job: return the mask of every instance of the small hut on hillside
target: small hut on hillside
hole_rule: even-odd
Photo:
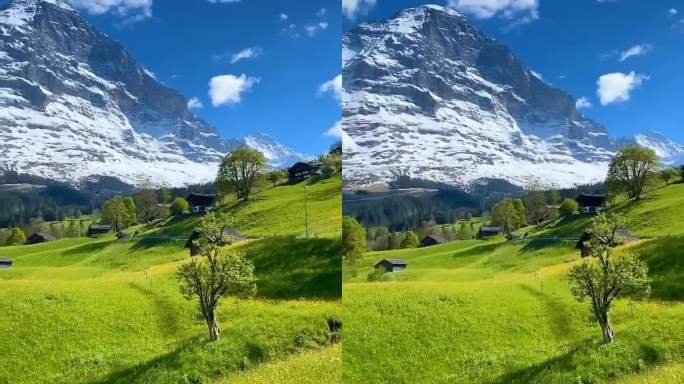
[[[216,198],[216,194],[205,194],[191,193],[186,199],[189,205],[191,212],[196,213],[203,213],[208,212],[214,209]]]
[[[384,259],[374,265],[376,270],[383,270],[386,272],[401,272],[407,270],[407,262],[403,260],[397,259]]]
[[[0,269],[8,269],[12,267],[13,263],[11,260],[4,260],[0,259]]]
[[[438,235],[427,235],[421,240],[420,245],[422,247],[427,247],[446,243],[447,241],[446,239]]]
[[[48,242],[56,240],[57,239],[53,236],[49,234],[41,232],[38,232],[33,234],[26,239],[26,244],[36,244]]]
[[[502,228],[500,227],[481,227],[477,234],[478,239],[485,240],[490,238],[496,236],[500,235],[502,232]]]
[[[578,204],[580,212],[587,213],[598,213],[606,209],[607,203],[607,195],[580,194],[576,199],[576,201]]]
[[[296,182],[304,180],[313,176],[320,175],[321,173],[321,166],[322,164],[314,162],[298,162],[291,167],[287,170],[289,176],[289,180],[292,182]]]
[[[89,228],[87,232],[87,236],[92,237],[101,236],[99,235],[104,235],[112,231],[112,226],[110,225],[98,225],[94,224],[89,227]]]

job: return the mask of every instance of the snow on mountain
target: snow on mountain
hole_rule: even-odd
[[[187,109],[187,99],[178,92],[161,84],[130,56],[123,46],[88,25],[72,7],[62,0],[13,0],[7,8],[0,11],[0,169],[7,169],[73,183],[92,175],[113,176],[129,183],[148,176],[153,182],[173,186],[210,181],[215,177],[218,163],[225,154],[238,147],[247,146],[270,151],[267,156],[272,166],[286,166],[298,159],[298,154],[267,136],[259,135],[239,140],[223,140],[214,127],[195,116]]]
[[[343,128],[350,138],[344,142],[345,187],[350,188],[388,182],[402,175],[465,187],[483,179],[502,179],[523,187],[533,186],[562,187],[604,180],[610,158],[629,141],[611,139],[606,128],[577,112],[574,97],[552,87],[514,56],[509,48],[480,32],[462,15],[452,9],[433,5],[404,10],[391,19],[360,25],[343,36]]]
[[[636,142],[641,146],[653,149],[665,165],[679,165],[684,164],[684,145],[679,144],[667,138],[658,132],[650,132],[642,134],[637,134],[635,137]]]
[[[263,153],[272,168],[286,168],[299,161],[304,161],[312,159],[312,156],[299,153],[288,147],[275,141],[272,137],[263,133],[245,137],[244,140],[246,146],[257,150]]]

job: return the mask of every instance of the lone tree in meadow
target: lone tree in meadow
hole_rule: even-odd
[[[180,282],[180,290],[186,299],[191,300],[197,299],[199,310],[207,325],[210,341],[218,341],[220,337],[220,329],[217,318],[216,313],[219,302],[225,296],[232,296],[238,298],[252,297],[256,292],[256,279],[254,275],[254,267],[251,261],[245,257],[244,253],[227,250],[225,246],[230,244],[233,240],[225,233],[232,226],[232,221],[228,215],[212,212],[205,215],[197,229],[199,236],[192,244],[199,250],[199,255],[192,258],[190,262],[183,265],[177,270],[177,276]]]
[[[345,216],[342,221],[342,254],[343,260],[349,264],[355,263],[363,254],[367,249],[367,237],[365,228],[355,219],[351,217]]]
[[[406,233],[404,238],[401,243],[401,248],[416,248],[420,245],[420,241],[417,234],[412,231],[410,231]]]
[[[158,197],[151,180],[145,176],[136,181],[138,191],[135,197],[135,206],[137,210],[137,218],[142,220],[143,223],[147,223],[156,217],[158,213]]]
[[[173,215],[178,215],[182,214],[188,210],[189,208],[189,204],[186,199],[185,199],[181,197],[176,197],[171,205],[170,210]]]
[[[548,215],[547,201],[545,193],[542,191],[532,191],[525,197],[524,201],[524,205],[527,211],[527,218],[531,223],[539,225]]]
[[[505,234],[510,234],[521,226],[521,219],[519,216],[518,209],[512,199],[506,198],[498,203],[492,208],[491,217],[491,221],[492,225],[501,227]]]
[[[26,241],[26,236],[23,231],[19,228],[13,228],[11,231],[9,236],[6,241],[6,245],[11,246],[23,245]]]
[[[672,181],[678,176],[679,172],[674,168],[668,168],[661,170],[659,174],[660,179],[666,183],[666,185],[669,185],[671,181]]]
[[[660,164],[660,161],[654,150],[641,147],[630,147],[624,149],[615,156],[610,165],[606,181],[613,190],[624,191],[630,199],[639,200],[643,195],[645,186],[649,178],[653,176],[657,171]]]
[[[601,213],[593,219],[589,231],[591,235],[587,244],[593,257],[587,258],[570,269],[569,278],[573,295],[580,301],[590,301],[592,312],[601,329],[604,342],[611,343],[614,338],[614,332],[610,321],[609,314],[616,298],[623,297],[630,297],[636,299],[647,297],[650,293],[647,264],[635,253],[615,253],[613,247],[621,242],[617,234],[624,223],[624,218],[613,215],[608,215]]]
[[[263,153],[257,150],[246,148],[242,148],[234,151],[224,158],[219,167],[217,178],[217,182],[222,189],[227,190],[234,191],[237,198],[246,201],[249,199],[253,187],[256,183],[258,179],[266,170],[267,163]]]
[[[576,200],[567,198],[563,201],[561,205],[560,204],[559,212],[562,217],[568,216],[576,212],[579,208],[578,204]]]
[[[266,174],[266,179],[273,184],[273,187],[276,187],[277,183],[281,180],[286,179],[288,176],[286,172],[282,170],[274,170]]]

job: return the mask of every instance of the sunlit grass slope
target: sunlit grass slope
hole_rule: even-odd
[[[0,271],[0,360],[0,383],[213,383],[242,373],[272,372],[284,376],[291,368],[304,381],[308,375],[293,362],[323,349],[330,359],[309,361],[321,372],[339,372],[339,349],[330,345],[327,320],[340,317],[340,266],[339,233],[329,222],[340,212],[321,212],[339,205],[341,191],[331,193],[335,180],[312,183],[309,192],[319,198],[310,208],[312,228],[328,237],[308,240],[291,238],[294,220],[286,225],[275,225],[262,232],[278,236],[259,239],[259,230],[249,220],[259,216],[262,223],[269,223],[269,214],[281,219],[289,209],[273,202],[278,191],[294,200],[296,186],[276,187],[270,198],[262,197],[245,205],[226,208],[237,218],[236,230],[255,239],[234,246],[244,251],[255,263],[258,285],[258,297],[238,302],[226,298],[218,310],[223,339],[217,343],[208,343],[206,326],[198,315],[194,303],[186,301],[179,293],[174,271],[190,257],[184,243],[201,217],[197,215],[186,215],[158,223],[134,238],[117,241],[113,235],[95,239],[68,239],[38,245],[0,248],[0,257],[13,259],[14,268]],[[291,205],[284,197],[280,204]]]
[[[571,296],[566,274],[570,266],[580,258],[573,239],[583,232],[592,217],[580,214],[564,219],[524,241],[461,241],[428,248],[368,253],[356,266],[345,271],[343,306],[345,323],[343,373],[344,382],[355,383],[593,383],[623,383],[678,382],[684,357],[684,306],[681,302],[684,290],[683,236],[671,219],[684,216],[684,206],[673,196],[684,191],[680,184],[654,191],[647,200],[633,205],[621,204],[615,208],[627,216],[628,229],[642,237],[659,236],[655,239],[627,245],[624,250],[639,252],[649,264],[654,296],[649,301],[636,303],[620,299],[611,315],[616,331],[616,342],[607,346],[602,344],[600,332],[589,312],[588,304],[579,303]],[[384,282],[367,282],[374,263],[384,258],[398,258],[408,261],[408,270]],[[640,224],[646,216],[657,228],[651,229]]]

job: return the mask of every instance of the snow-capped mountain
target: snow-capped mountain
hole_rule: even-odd
[[[465,187],[483,179],[502,179],[523,187],[535,185],[561,187],[604,180],[610,159],[622,146],[634,140],[615,140],[609,137],[607,129],[578,112],[572,96],[549,85],[516,57],[510,49],[476,29],[466,17],[452,9],[433,5],[403,10],[392,19],[360,25],[343,36],[343,128],[349,139],[345,140],[344,165],[345,186],[349,188],[387,182],[403,175]]]
[[[248,146],[269,151],[266,155],[273,166],[284,167],[303,157],[264,134],[236,140],[222,140],[216,129],[191,113],[184,96],[160,83],[135,61],[123,46],[91,27],[67,2],[60,0],[13,0],[7,8],[0,11],[0,167],[73,183],[92,175],[113,176],[127,182],[134,182],[141,177],[147,177],[160,184],[175,186],[208,181],[215,177],[218,163],[225,154],[238,147]]]
[[[641,146],[653,149],[665,165],[679,165],[684,164],[684,145],[679,144],[667,138],[659,132],[651,132],[643,134],[637,134],[635,137],[636,142]]]

